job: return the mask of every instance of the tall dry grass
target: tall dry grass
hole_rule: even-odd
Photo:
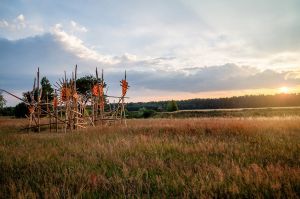
[[[296,198],[300,196],[300,118],[294,117],[276,118],[233,118],[172,119],[127,120],[128,127],[119,126],[101,127],[70,133],[31,133],[17,132],[18,128],[24,124],[22,120],[0,121],[0,196],[4,198],[64,198],[81,197],[88,198],[111,197],[125,198],[130,197],[143,198],[147,197],[166,198],[172,197],[186,198],[243,197]]]

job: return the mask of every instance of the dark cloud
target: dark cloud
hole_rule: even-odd
[[[62,46],[56,42],[54,37],[50,34],[44,34],[46,35],[31,37],[27,38],[13,41],[2,39],[0,41],[0,57],[1,61],[0,66],[2,74],[14,74],[18,73],[23,74],[28,74],[33,72],[37,67],[41,67],[49,71],[49,70],[68,64],[70,60],[74,60],[75,59],[74,55],[66,53]]]
[[[278,72],[271,70],[258,71],[254,68],[243,66],[238,66],[234,64],[225,64],[225,65],[188,69],[190,73],[186,74],[184,70],[174,71],[161,71],[157,70],[153,71],[129,71],[128,74],[129,81],[137,88],[142,88],[160,90],[170,91],[193,92],[216,91],[249,89],[270,88],[277,88],[283,85],[290,86],[300,85],[300,76],[289,76],[289,74],[295,74],[295,72]]]
[[[25,90],[31,87],[35,75],[38,67],[40,68],[41,76],[46,75],[50,79],[54,80],[63,75],[63,70],[71,71],[75,64],[83,66],[87,68],[93,68],[98,65],[95,61],[85,60],[66,50],[64,46],[60,42],[56,40],[55,36],[49,33],[42,35],[13,41],[1,38],[0,39],[0,71],[1,69],[0,78],[0,88],[9,89],[23,89]]]

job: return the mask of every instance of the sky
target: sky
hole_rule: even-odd
[[[126,69],[130,88],[128,92],[130,102],[160,100],[219,97],[253,94],[271,94],[282,91],[282,87],[287,87],[289,92],[300,92],[300,0],[294,0],[185,0],[125,0],[119,1],[111,0],[0,0],[0,87],[21,96],[22,92],[32,89],[33,79],[39,66],[41,76],[45,76],[53,83],[63,76],[65,70],[70,77],[76,63],[78,67],[78,76],[94,75],[96,67],[104,70],[104,78],[108,85],[108,94],[120,96],[121,90],[119,83]],[[18,101],[6,95],[7,105],[15,105]]]

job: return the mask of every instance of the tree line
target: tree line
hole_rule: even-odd
[[[244,108],[249,108],[272,107],[283,107],[300,106],[300,93],[296,94],[286,94],[264,95],[251,95],[239,96],[220,98],[209,98],[203,99],[199,98],[197,99],[181,100],[175,101],[177,105],[179,110],[184,110],[207,109],[221,109]],[[127,103],[126,107],[128,111],[137,111],[141,108],[149,109],[161,112],[168,111],[168,107],[169,101],[158,101],[154,102],[147,102]]]

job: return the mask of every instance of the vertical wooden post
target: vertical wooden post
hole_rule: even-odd
[[[65,104],[65,127],[64,129],[65,133],[66,133],[69,121],[68,123],[68,100],[66,97]],[[66,91],[66,95],[67,93],[67,84],[66,71],[64,71],[64,84]]]
[[[121,108],[120,113],[121,124],[123,124],[123,105],[124,99],[122,96],[121,101],[121,105],[120,110]]]
[[[52,116],[49,106],[48,91],[46,94],[46,103],[47,111],[49,118],[49,127],[51,133],[51,126],[52,118],[51,114]]]
[[[92,121],[94,125],[95,123],[95,109],[94,111],[95,102],[93,94],[92,93],[91,100],[92,114]]]
[[[58,132],[58,109],[59,108],[55,107],[55,124],[56,132]]]
[[[40,97],[39,99],[40,94],[39,85],[40,85],[39,74],[40,76],[39,72],[39,68],[38,66],[37,77],[37,88],[38,92],[37,90],[38,104],[37,102],[38,110],[38,132],[40,132],[40,112],[41,114],[40,105]]]
[[[98,96],[95,97],[95,117],[97,121],[98,115],[99,101],[100,97],[99,99],[99,82],[98,78],[99,80],[97,68],[96,66],[96,83],[98,92]]]
[[[34,79],[33,88],[32,92],[30,93],[30,97],[29,95],[31,101],[30,104],[28,108],[30,109],[32,104],[34,104],[34,96],[36,81],[36,76]],[[28,131],[32,130],[31,129],[33,117],[33,114],[30,110],[29,125]]]
[[[127,125],[126,120],[125,105],[125,97],[128,87],[126,72],[126,69],[125,72],[125,77],[123,82],[121,83],[125,85],[122,85],[122,101],[121,110],[122,108],[121,113],[121,118],[122,124],[124,123],[126,127]],[[124,88],[124,92],[123,90]]]
[[[71,79],[69,83],[70,83],[69,87],[71,96],[70,96],[69,100],[70,104],[70,115],[69,119],[70,123],[70,129],[72,132],[73,127],[74,129],[75,123],[74,125],[75,119],[74,121],[75,116],[74,109],[74,100],[73,96],[74,92],[74,74],[72,70],[72,75]]]
[[[76,126],[75,124],[75,129],[77,129],[78,125],[78,116],[79,118],[78,110],[78,106],[77,102],[78,104],[78,99],[75,99],[74,105],[75,103],[75,113],[76,111],[75,115],[76,115],[75,122]],[[77,89],[76,85],[77,75],[77,65],[75,65],[75,69],[74,82],[74,91],[77,96]]]
[[[31,130],[32,121],[32,117],[33,119],[32,113],[30,113],[29,124],[28,132],[29,131]]]
[[[64,132],[66,133],[67,132],[68,122],[68,107],[66,103],[65,107],[66,105],[65,110],[65,125]]]
[[[101,106],[100,104],[101,108],[100,111],[101,121],[101,125],[105,124],[104,123],[104,119],[103,121],[104,117],[104,111],[105,113],[104,108],[105,104],[104,91],[104,75],[103,70],[102,68],[101,79],[101,88],[102,86],[101,90],[102,88],[101,97],[100,94],[100,89],[99,92],[99,103],[100,101],[100,97],[101,99]],[[103,107],[102,105],[103,103]]]
[[[58,103],[57,101],[57,106],[54,106],[55,118],[55,124],[56,132],[58,132]],[[55,94],[56,100],[58,100],[57,96],[57,92],[55,88]]]

